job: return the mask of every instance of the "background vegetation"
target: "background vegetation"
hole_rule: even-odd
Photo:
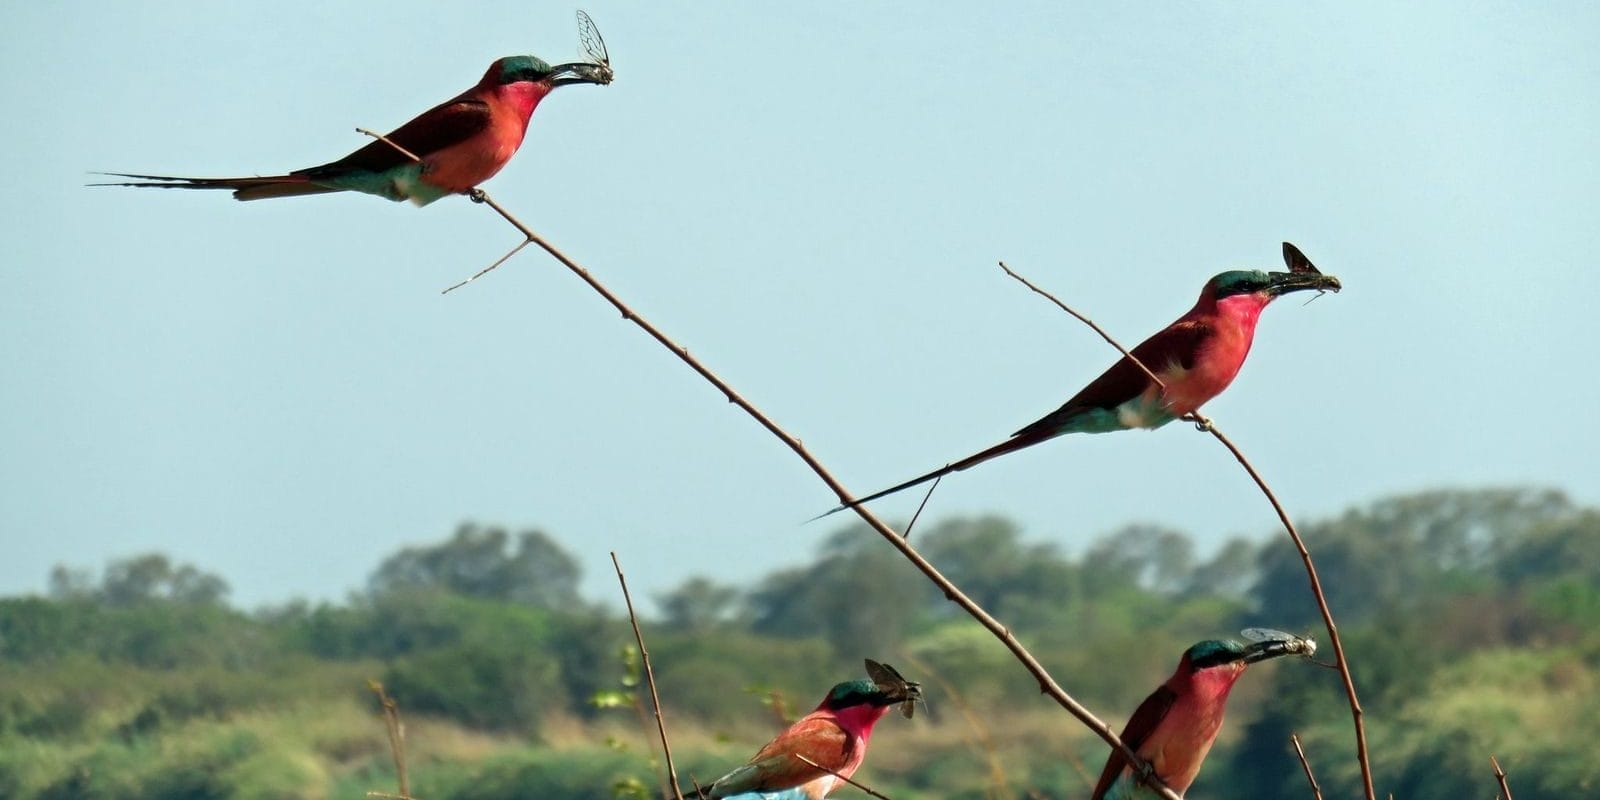
[[[69,564],[52,571],[48,596],[0,599],[0,798],[353,798],[394,786],[383,727],[364,680],[379,677],[407,714],[413,792],[426,800],[659,796],[625,617],[578,596],[579,566],[550,534],[464,525],[445,541],[392,554],[347,601],[246,610],[229,607],[225,579],[155,553],[112,563],[97,574]],[[1500,756],[1519,800],[1600,796],[1600,508],[1580,507],[1555,490],[1432,491],[1385,499],[1304,526],[1348,645],[1367,717],[1379,790],[1407,799],[1491,796],[1490,752]],[[860,675],[862,656],[887,660],[928,688],[928,713],[884,720],[860,779],[897,798],[1084,797],[1107,748],[1042,697],[1009,656],[873,535],[851,526],[824,537],[813,560],[742,586],[699,575],[664,596],[646,629],[681,772],[709,780],[738,763],[838,680]],[[1258,624],[1320,635],[1300,563],[1283,536],[1235,540],[1202,559],[1184,531],[1130,524],[1072,553],[1031,541],[1002,516],[925,522],[915,541],[942,570],[1014,629],[1070,691],[1117,724],[1166,676],[1187,644]],[[1334,671],[1299,661],[1264,664],[1240,681],[1225,731],[1190,797],[1309,797],[1286,739],[1298,731],[1330,798],[1359,794],[1349,721]]]

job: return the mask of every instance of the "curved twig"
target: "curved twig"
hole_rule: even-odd
[[[1291,732],[1291,741],[1293,745],[1314,796],[1315,800],[1323,800],[1323,796],[1316,778],[1308,761],[1297,734]]]
[[[649,655],[643,639],[624,576],[615,552],[613,550],[610,554],[624,597],[626,606],[639,649],[654,712],[657,727],[664,753],[665,763],[671,793],[675,800],[684,800],[680,789],[671,751]]]
[[[1507,775],[1502,768],[1495,756],[1491,754],[1490,757],[1500,789],[1500,793],[1504,800],[1513,800],[1512,795],[1507,782]]]
[[[420,163],[422,159],[414,153],[400,145],[384,135],[368,129],[358,127],[354,129],[358,132],[383,142],[407,157],[412,161]]]
[[[861,790],[871,796],[885,800],[891,799],[873,789],[814,761],[802,754],[794,753],[795,757],[806,764],[826,772]]]
[[[908,523],[902,535],[908,540],[914,527],[942,479],[943,476],[938,476],[934,480]]]

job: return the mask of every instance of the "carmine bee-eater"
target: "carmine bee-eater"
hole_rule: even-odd
[[[1134,348],[1131,353],[1162,380],[1164,391],[1131,359],[1122,358],[1056,410],[1013,434],[1008,440],[900,484],[834,508],[822,516],[871,501],[1064,434],[1109,432],[1135,428],[1154,429],[1196,410],[1231,384],[1248,354],[1260,314],[1276,297],[1302,290],[1339,291],[1342,285],[1335,276],[1322,274],[1295,246],[1285,241],[1282,251],[1290,272],[1237,270],[1220,273],[1206,282],[1195,305],[1181,317]]]
[[[893,706],[899,705],[908,718],[921,696],[920,684],[904,680],[892,667],[868,659],[866,664],[871,680],[857,680],[836,684],[813,712],[807,714],[758,751],[750,761],[713,782],[700,797],[715,800],[820,800],[845,781],[825,770],[805,763],[800,756],[848,778],[862,765],[874,725]]]
[[[599,63],[583,62],[552,65],[534,56],[509,56],[494,61],[476,85],[454,98],[432,108],[387,135],[388,142],[376,140],[336,161],[275,176],[219,178],[191,178],[115,173],[110,174],[140,180],[106,185],[194,189],[230,189],[239,201],[347,191],[355,191],[425,205],[446,195],[467,192],[497,173],[520,147],[531,115],[542,99],[556,87],[577,83],[608,84],[614,76],[602,49],[597,54],[589,43],[600,40],[583,15],[585,46]],[[421,159],[413,159],[394,145]]]
[[[1247,645],[1234,641],[1207,640],[1193,645],[1184,653],[1174,674],[1141,703],[1119,736],[1123,742],[1151,766],[1153,774],[1180,796],[1191,786],[1223,722],[1226,701],[1233,686],[1249,664],[1286,655],[1312,656],[1316,649],[1315,641],[1268,629],[1246,629],[1245,636],[1259,638]],[[1112,751],[1090,800],[1130,800],[1159,797],[1134,770],[1120,751]]]

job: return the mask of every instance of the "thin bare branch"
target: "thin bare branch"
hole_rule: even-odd
[[[1338,630],[1325,596],[1318,572],[1301,536],[1277,497],[1257,471],[1236,445],[1207,419],[1196,415],[1201,426],[1228,449],[1268,499],[1290,537],[1305,567],[1310,585],[1330,639],[1331,646],[1351,712],[1356,738],[1358,760],[1362,774],[1364,791],[1368,800],[1376,799],[1368,752],[1364,716]]]
[[[382,684],[376,680],[368,679],[368,688],[376,695],[384,714],[389,742],[397,776],[398,796],[402,800],[412,800],[409,790],[404,743],[404,726],[400,716],[398,705],[386,692]],[[397,796],[368,792],[369,796],[397,797]]]
[[[1502,768],[1495,756],[1491,754],[1490,758],[1500,789],[1500,795],[1503,800],[1513,800],[1511,791],[1507,782],[1507,775]]]
[[[1038,286],[1025,277],[1009,268],[1004,261],[998,261],[998,265],[1008,275],[1051,302],[1059,308],[1088,326],[1142,370],[1152,381],[1165,390],[1165,384],[1154,372],[1090,318],[1067,305],[1052,294]]]
[[[1309,763],[1297,734],[1291,732],[1291,740],[1314,796],[1316,800],[1323,800],[1323,796],[1316,778]]]
[[[495,269],[515,255],[529,244],[531,240],[525,239],[490,265],[469,277],[442,290],[440,294],[447,294],[476,280],[491,271]]]
[[[1311,589],[1326,628],[1351,711],[1356,737],[1358,762],[1362,773],[1365,795],[1368,800],[1376,800],[1369,758],[1362,710],[1346,658],[1339,633],[1323,591],[1315,565],[1297,529],[1275,494],[1238,447],[1219,430],[1210,419],[1197,413],[1188,413],[1181,418],[1195,424],[1198,429],[1210,433],[1229,450],[1267,498],[1296,547],[1307,573]],[[1003,261],[999,266],[1009,275],[1092,328],[1143,371],[1165,392],[1165,385],[1153,371],[1091,320],[1009,268]]]
[[[615,552],[610,554],[625,600],[626,606],[639,649],[654,711],[657,727],[664,753],[667,775],[671,793],[677,800],[684,800],[678,785],[678,780],[671,751],[649,655],[644,642],[624,576]]]
[[[467,193],[470,199],[488,206],[535,244],[565,266],[622,315],[623,319],[634,324],[718,390],[731,403],[736,405],[798,456],[837,497],[938,587],[945,596],[960,607],[1000,641],[1036,680],[1041,690],[1128,759],[1138,773],[1149,773],[1148,764],[1122,742],[1113,730],[1063,689],[1040,663],[1005,626],[959,589],[907,542],[905,538],[864,507],[854,504],[854,497],[797,438],[790,434],[682,346],[636,312],[589,272],[529,228],[479,188]],[[1168,787],[1155,778],[1150,787],[1165,800],[1182,800]]]
[[[826,772],[861,790],[872,797],[880,798],[880,800],[890,800],[890,798],[867,786],[839,773],[808,758],[804,754],[794,753],[795,757],[806,764]]]
[[[421,158],[409,150],[396,143],[384,135],[364,128],[356,127],[356,131],[385,143],[407,157],[414,162],[422,162]]]
[[[908,540],[916,523],[937,487],[942,480],[943,475],[935,478],[905,529],[903,536]]]

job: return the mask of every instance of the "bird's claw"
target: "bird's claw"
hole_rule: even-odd
[[[475,203],[484,203],[486,199],[486,194],[481,188],[473,188],[466,193],[470,200]]]
[[[1135,771],[1140,782],[1145,785],[1154,786],[1156,782],[1157,778],[1153,765],[1147,761],[1142,761]]]
[[[1209,418],[1197,414],[1193,416],[1193,423],[1198,432],[1207,433],[1213,431],[1213,425]]]

